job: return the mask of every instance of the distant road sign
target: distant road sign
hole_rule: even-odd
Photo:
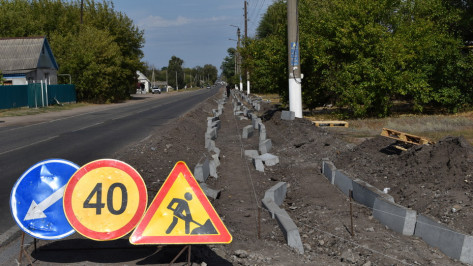
[[[178,162],[173,169],[166,180],[148,209],[144,217],[130,237],[131,244],[194,244],[229,243],[232,241],[232,237],[188,168],[184,162]]]
[[[64,210],[68,220],[75,230],[86,237],[96,240],[111,240],[119,238],[130,232],[137,224],[142,217],[146,209],[147,203],[147,192],[145,183],[139,173],[129,165],[121,161],[110,159],[104,159],[91,162],[80,168],[72,177],[65,189],[64,196]]]
[[[22,230],[35,238],[47,240],[57,240],[68,236],[74,233],[74,230],[69,223],[64,213],[62,200],[65,187],[70,178],[80,167],[72,162],[60,159],[51,159],[49,160],[41,161],[30,168],[17,180],[11,192],[10,205],[13,218]]]

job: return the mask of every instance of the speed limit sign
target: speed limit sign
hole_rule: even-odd
[[[129,165],[121,161],[110,159],[104,159],[91,162],[80,168],[70,179],[65,189],[63,203],[65,213],[68,220],[72,227],[78,232],[86,237],[96,240],[111,240],[119,238],[130,232],[137,224],[144,214],[147,204],[147,192],[145,183],[139,173]]]

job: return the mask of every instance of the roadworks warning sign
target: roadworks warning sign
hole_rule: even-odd
[[[146,213],[134,231],[130,238],[131,244],[206,244],[229,243],[232,241],[232,237],[213,207],[205,195],[189,169],[184,162],[178,162],[174,167],[153,201],[149,207]]]

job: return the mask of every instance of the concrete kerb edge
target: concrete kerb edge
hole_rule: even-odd
[[[354,200],[372,209],[374,217],[392,230],[407,236],[416,236],[420,238],[429,245],[442,251],[445,255],[458,260],[464,263],[473,264],[473,236],[457,232],[427,216],[421,214],[417,214],[417,211],[407,208],[395,203],[391,195],[383,192],[360,179],[352,180],[352,188]],[[322,173],[330,182],[332,177],[336,183],[336,178],[332,173],[339,172],[336,168],[334,164],[325,158],[323,160]],[[350,178],[342,170],[343,177]],[[365,192],[365,195],[360,194]],[[346,193],[340,189],[344,194]]]
[[[264,197],[262,201],[263,206],[267,209],[273,219],[276,219],[280,228],[284,234],[286,240],[288,245],[298,251],[298,253],[303,254],[304,250],[299,231],[297,226],[286,211],[278,206],[282,204],[285,198],[287,190],[287,183],[283,182],[278,183],[266,191]]]
[[[417,222],[415,232],[415,236],[419,237],[428,244],[439,249],[445,254],[450,257],[459,260],[464,263],[473,264],[473,237],[471,236],[456,232],[444,225],[425,215],[419,214],[417,217]]]
[[[283,209],[279,208],[279,205],[283,202],[286,195],[287,189],[287,184],[284,182],[279,182],[279,183],[267,190],[263,199],[262,200],[262,204],[268,211],[273,219],[276,219],[284,235],[288,245],[293,248],[301,254],[303,254],[304,250],[301,239],[299,231],[296,225],[287,212]],[[259,129],[262,124],[262,120],[255,120],[259,122],[252,125],[254,129]],[[258,158],[253,158],[253,161],[258,160]],[[255,127],[255,124],[258,125],[258,128]],[[253,118],[251,122],[255,121]]]
[[[213,117],[207,117],[207,130],[205,134],[205,148],[210,152],[215,152],[211,155],[212,159],[210,160],[206,157],[205,161],[202,163],[199,162],[194,169],[194,176],[199,183],[206,196],[211,198],[216,199],[220,196],[220,190],[216,190],[209,188],[205,182],[210,176],[218,179],[217,169],[220,164],[219,155],[220,157],[220,149],[215,146],[215,141],[214,141],[217,137],[217,131],[221,128],[220,120],[219,116],[223,113],[223,106],[226,102],[225,98],[217,102],[218,106],[218,111],[214,109],[212,110],[213,114]],[[203,176],[207,175],[207,177],[200,178],[201,172]]]

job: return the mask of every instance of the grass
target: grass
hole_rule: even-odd
[[[357,143],[364,139],[374,137],[381,134],[382,128],[387,128],[427,138],[435,142],[447,136],[462,136],[473,144],[473,111],[450,115],[424,115],[402,114],[386,118],[355,119],[343,120],[349,123],[349,128],[329,128],[331,130],[339,132],[345,140]],[[319,108],[313,114],[306,117],[307,119],[324,121],[331,120],[339,121],[339,118],[328,109]],[[269,99],[273,103],[280,103],[278,94],[260,94],[259,96],[264,99]]]
[[[437,141],[447,136],[462,136],[473,144],[473,118],[470,112],[453,115],[406,115],[395,117],[391,117],[379,119],[360,119],[346,120],[349,124],[349,128],[336,128],[330,129],[340,132],[348,140],[354,142],[358,139],[368,138],[380,135],[382,128],[387,128],[427,138],[433,141]],[[320,117],[316,115],[310,119],[317,120],[330,120],[325,116]]]

